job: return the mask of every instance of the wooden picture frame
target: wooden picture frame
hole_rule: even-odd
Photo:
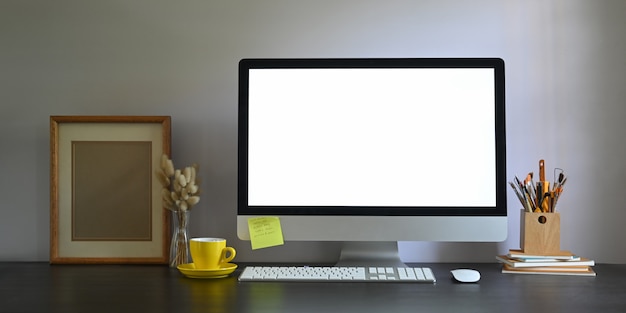
[[[170,155],[171,121],[170,116],[50,116],[50,264],[167,264],[169,257],[169,215],[161,200],[161,186],[154,174],[159,165],[162,154]]]

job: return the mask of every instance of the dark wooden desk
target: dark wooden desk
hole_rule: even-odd
[[[436,284],[368,283],[239,283],[237,279],[240,269],[227,278],[212,280],[188,279],[175,270],[164,266],[106,265],[49,265],[45,263],[0,263],[0,312],[317,312],[497,312],[502,313],[525,312],[573,313],[578,312],[626,312],[626,265],[608,265],[602,264],[595,266],[598,277],[580,277],[501,274],[499,264],[419,264],[432,267],[438,280]],[[481,271],[482,279],[478,284],[458,284],[450,279],[449,269],[458,267],[472,267]]]

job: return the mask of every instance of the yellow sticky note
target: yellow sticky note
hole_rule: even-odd
[[[279,217],[259,217],[257,218],[252,218],[248,219],[248,224],[252,248],[253,250],[258,249],[281,245],[284,244],[283,236]]]

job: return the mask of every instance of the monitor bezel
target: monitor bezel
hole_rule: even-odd
[[[506,183],[505,91],[504,61],[500,58],[336,58],[278,59],[242,59],[239,63],[238,166],[238,215],[255,215],[352,216],[507,216]],[[496,147],[496,204],[492,207],[397,207],[372,206],[370,207],[356,206],[248,206],[248,173],[247,169],[248,155],[248,82],[250,69],[286,68],[409,68],[494,68],[495,101],[495,127],[494,131]]]

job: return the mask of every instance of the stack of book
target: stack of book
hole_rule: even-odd
[[[509,250],[509,254],[496,256],[496,260],[503,264],[502,273],[519,274],[533,274],[556,275],[594,276],[596,275],[592,268],[595,264],[594,260],[589,259],[577,256],[567,251],[563,251],[555,255],[529,255],[520,250]]]

